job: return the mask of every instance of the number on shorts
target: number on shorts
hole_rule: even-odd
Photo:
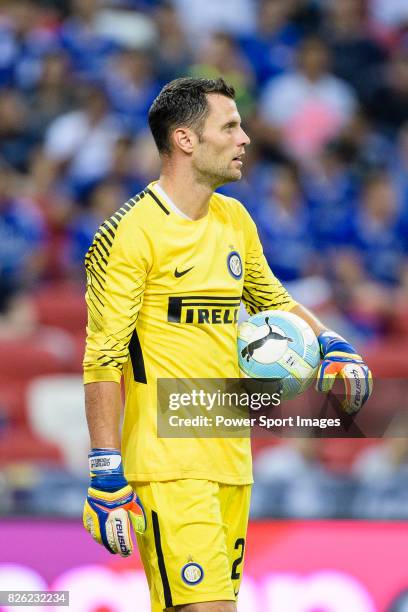
[[[243,559],[245,546],[245,540],[244,538],[240,538],[236,540],[235,544],[234,549],[240,549],[240,554],[238,558],[234,560],[232,567],[231,578],[232,580],[236,580],[240,578],[240,572],[237,571],[238,566],[241,564]]]

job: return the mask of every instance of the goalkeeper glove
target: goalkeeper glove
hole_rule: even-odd
[[[83,516],[83,523],[85,528],[97,542],[104,545],[111,554],[119,554],[124,557],[129,556],[133,550],[133,543],[130,530],[129,517],[136,532],[143,533],[146,528],[146,519],[142,504],[124,477],[121,454],[118,450],[96,448],[91,450],[88,456],[90,469],[91,481],[84,507]]]
[[[372,374],[360,355],[356,351],[344,338],[332,331],[325,331],[318,336],[319,344],[323,361],[320,366],[317,377],[316,389],[327,394],[332,388],[336,378],[339,377],[343,380],[345,389],[345,396],[341,403],[342,407],[346,413],[351,414],[358,412],[371,395],[372,389]]]

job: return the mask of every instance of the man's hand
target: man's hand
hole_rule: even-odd
[[[323,359],[318,372],[316,390],[326,393],[331,390],[337,376],[343,380],[345,389],[345,396],[341,403],[343,408],[346,413],[351,414],[357,413],[371,395],[373,385],[371,372],[361,357],[349,343],[336,333],[331,331],[325,331],[318,336],[322,359]]]
[[[130,529],[129,517],[136,532],[143,533],[146,528],[146,521],[142,504],[124,477],[121,456],[119,451],[110,449],[93,449],[89,454],[89,461],[91,476],[91,485],[88,490],[88,495],[84,505],[83,522],[85,527],[97,542],[103,544],[108,551],[125,557],[130,555],[133,550],[133,544]]]

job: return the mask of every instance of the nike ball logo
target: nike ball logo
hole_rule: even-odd
[[[183,276],[193,269],[195,267],[193,266],[183,271],[179,272],[176,267],[174,274],[176,278],[179,278]]]

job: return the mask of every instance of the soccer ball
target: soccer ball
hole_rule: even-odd
[[[283,399],[290,399],[305,391],[315,377],[320,361],[320,351],[318,341],[310,325],[301,318],[293,313],[276,310],[270,310],[253,315],[245,322],[240,325],[238,331],[238,361],[241,372],[244,377],[263,379],[278,379]]]

